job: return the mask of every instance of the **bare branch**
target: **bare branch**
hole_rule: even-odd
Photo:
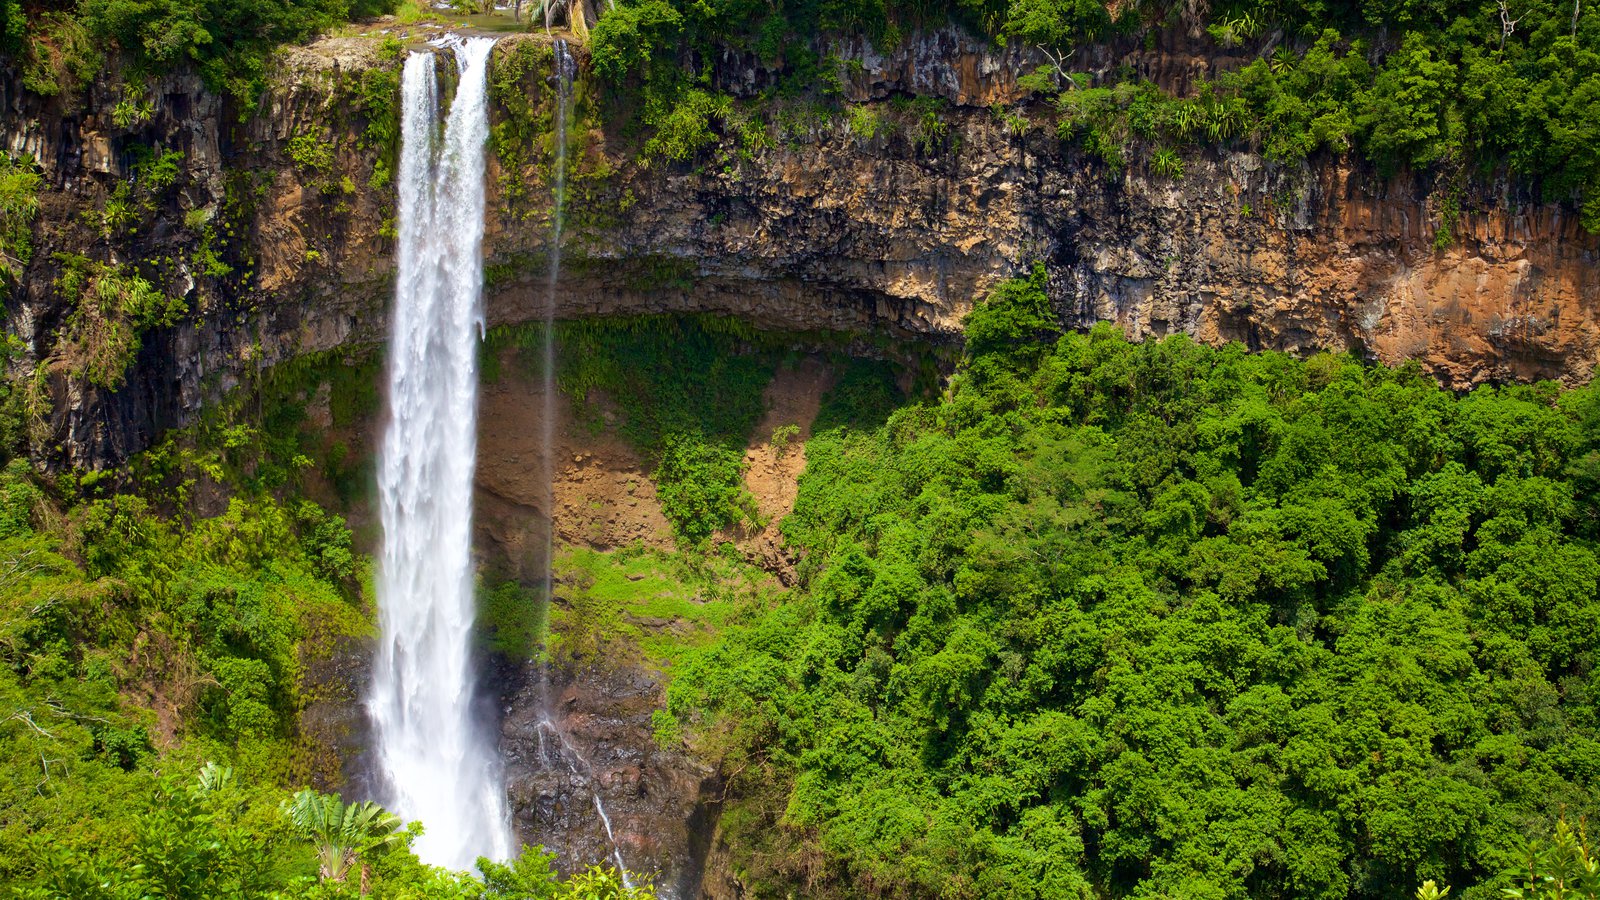
[[[1049,60],[1053,67],[1056,80],[1062,85],[1065,90],[1075,90],[1077,85],[1071,76],[1066,64],[1071,55],[1070,51],[1052,52],[1048,47],[1040,46],[1036,48]]]
[[[66,709],[56,698],[48,698],[45,702],[50,709],[60,716],[77,721],[88,721],[112,725],[111,720],[101,717],[76,713]]]
[[[39,734],[48,738],[54,739],[55,735],[44,729],[34,721],[29,711],[19,709],[5,719],[0,721],[10,721],[14,720],[22,722]]]
[[[1515,31],[1516,26],[1521,17],[1511,19],[1507,0],[1497,0],[1502,26],[1502,34],[1499,48],[1503,51],[1506,41]]]

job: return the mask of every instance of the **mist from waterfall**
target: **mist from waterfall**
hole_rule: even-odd
[[[475,671],[470,648],[475,606],[471,544],[472,492],[475,462],[479,343],[483,329],[481,249],[485,218],[485,148],[488,132],[486,77],[492,38],[449,38],[460,74],[457,89],[441,133],[435,54],[415,51],[405,61],[402,78],[402,142],[398,178],[398,273],[388,364],[389,420],[380,453],[378,479],[383,542],[377,585],[381,631],[369,709],[376,731],[377,755],[387,788],[386,805],[406,820],[420,820],[427,830],[413,847],[424,861],[460,870],[470,868],[480,855],[503,861],[514,851],[500,767],[487,732],[474,718]]]

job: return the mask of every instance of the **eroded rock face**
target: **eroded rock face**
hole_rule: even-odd
[[[506,710],[500,745],[514,825],[519,838],[529,844],[542,843],[567,871],[593,862],[619,860],[628,870],[652,880],[663,900],[684,900],[698,896],[705,853],[696,843],[695,824],[713,769],[680,750],[662,748],[652,739],[651,714],[660,706],[662,686],[657,676],[635,666],[607,666],[547,674],[533,666],[517,673],[517,689],[505,697]]]
[[[975,298],[1037,261],[1048,266],[1051,293],[1067,325],[1114,321],[1133,337],[1184,332],[1204,341],[1244,340],[1255,348],[1348,350],[1390,364],[1413,358],[1452,387],[1516,378],[1588,379],[1599,349],[1600,241],[1581,232],[1571,208],[1537,202],[1528,188],[1500,181],[1467,189],[1453,240],[1437,251],[1433,185],[1425,175],[1381,179],[1365,167],[1327,155],[1287,168],[1245,151],[1189,152],[1181,180],[1152,176],[1140,159],[1116,172],[1059,141],[1044,109],[1020,133],[985,104],[1018,100],[1016,78],[1039,60],[941,29],[881,52],[859,41],[828,48],[850,65],[842,90],[882,124],[865,136],[843,116],[768,128],[773,146],[736,153],[731,142],[687,164],[640,163],[637,144],[580,120],[558,316],[688,311],[738,314],[770,327],[886,330],[904,337],[951,341]],[[392,272],[392,188],[375,175],[383,151],[367,135],[375,112],[359,101],[363,79],[399,65],[376,52],[374,38],[338,38],[290,51],[271,91],[246,121],[189,75],[156,84],[157,114],[147,122],[119,128],[110,113],[120,89],[104,79],[74,105],[31,97],[9,69],[0,79],[0,146],[35,154],[50,183],[39,224],[39,253],[8,307],[8,324],[51,375],[50,461],[95,467],[117,462],[256,369],[304,352],[384,340]],[[211,280],[183,261],[162,288],[189,297],[192,323],[148,334],[122,388],[108,391],[68,376],[55,343],[70,306],[55,290],[55,254],[193,256],[188,216],[220,214],[230,201],[241,232],[231,246],[237,275]],[[540,319],[545,308],[550,204],[545,147],[535,140],[514,172],[492,159],[488,307],[491,325]],[[148,233],[117,245],[82,222],[130,172],[132,143],[184,150],[185,178]],[[1166,47],[1089,47],[1076,62],[1093,73],[1126,64],[1177,91],[1239,62],[1176,37]],[[716,82],[741,95],[762,89],[774,78],[751,59],[732,54],[715,62]],[[947,99],[937,134],[924,133],[919,115],[884,99],[912,90]],[[529,71],[518,84],[539,112],[552,101],[545,72]],[[331,149],[320,170],[293,151],[297,138]],[[523,44],[547,40],[532,34],[501,42],[501,65]]]
[[[1509,184],[1473,193],[1454,229],[1457,239],[1438,251],[1427,181],[1414,175],[1382,180],[1354,163],[1324,157],[1297,167],[1277,167],[1244,152],[1192,153],[1180,181],[1157,177],[1135,168],[1115,173],[1062,145],[1046,127],[1015,135],[986,111],[951,112],[951,149],[928,156],[901,134],[864,142],[841,127],[768,152],[723,174],[640,173],[630,186],[639,203],[592,253],[621,260],[654,253],[695,262],[691,289],[654,293],[645,306],[601,278],[579,284],[573,300],[581,310],[711,306],[765,319],[799,318],[799,324],[883,328],[930,337],[954,336],[972,301],[1037,260],[1045,263],[1059,314],[1073,327],[1111,320],[1134,339],[1183,332],[1206,342],[1245,341],[1253,348],[1302,352],[1343,349],[1391,365],[1414,359],[1451,387],[1515,379],[1588,380],[1600,345],[1598,244],[1564,207],[1538,204]],[[523,302],[516,284],[496,296],[505,311]]]

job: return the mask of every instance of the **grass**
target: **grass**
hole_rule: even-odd
[[[560,585],[551,617],[551,654],[558,661],[581,664],[600,659],[635,659],[668,674],[686,653],[711,643],[720,629],[749,606],[762,603],[778,590],[765,573],[726,554],[671,553],[638,547],[606,552],[577,547],[560,548],[554,566]]]

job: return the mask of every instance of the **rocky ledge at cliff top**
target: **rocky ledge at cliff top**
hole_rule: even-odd
[[[1047,108],[1025,102],[1014,82],[1034,61],[942,30],[910,38],[886,54],[860,41],[837,49],[861,61],[844,101],[882,123],[866,135],[844,114],[796,118],[749,102],[770,140],[741,150],[730,139],[686,162],[642,158],[639,137],[596,117],[605,89],[587,74],[571,144],[572,191],[558,314],[564,317],[665,312],[731,313],[774,328],[878,331],[909,339],[956,340],[964,313],[995,284],[1043,262],[1064,325],[1113,321],[1133,337],[1175,333],[1295,352],[1343,349],[1386,364],[1412,360],[1453,388],[1513,379],[1587,380],[1600,350],[1600,244],[1565,206],[1538,202],[1531,187],[1508,181],[1479,182],[1463,191],[1451,241],[1438,242],[1437,187],[1426,174],[1382,178],[1359,164],[1329,155],[1282,167],[1247,149],[1189,152],[1181,179],[1158,177],[1139,159],[1115,171],[1058,138]],[[27,94],[15,70],[0,72],[0,146],[33,153],[47,177],[34,260],[8,310],[8,329],[22,337],[50,398],[51,462],[98,467],[123,459],[258,368],[308,352],[383,340],[393,271],[393,201],[371,125],[394,112],[372,99],[400,63],[371,36],[333,38],[287,52],[271,91],[246,118],[187,75],[154,83],[155,115],[121,127],[112,114],[119,88],[105,77],[74,101]],[[112,388],[75,377],[60,338],[71,307],[56,293],[61,253],[94,253],[107,239],[89,220],[134,170],[133,143],[182,151],[182,178],[153,208],[153,222],[114,255],[178,258],[161,289],[187,298],[186,321],[148,333],[122,384]],[[553,101],[547,36],[513,35],[496,47],[495,123],[535,129],[493,147],[487,298],[491,326],[543,317],[550,210],[547,138],[537,128]],[[1236,64],[1171,46],[1110,57],[1180,91],[1199,74]],[[200,220],[228,223],[231,275],[210,275],[191,264]],[[733,54],[716,62],[716,82],[735,94],[756,91],[771,79],[754,61]],[[910,90],[944,98],[935,134],[899,98]],[[1025,116],[996,114],[1007,103]]]

